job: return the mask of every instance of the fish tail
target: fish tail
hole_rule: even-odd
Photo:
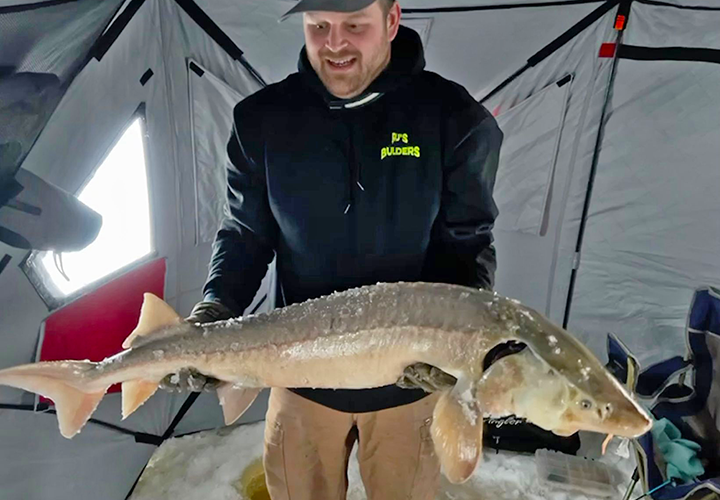
[[[68,439],[77,434],[89,419],[108,389],[109,385],[101,390],[87,388],[87,384],[82,375],[93,368],[97,364],[89,361],[65,361],[61,362],[43,362],[22,365],[6,369],[0,371],[0,384],[36,393],[50,399],[54,402],[61,434]]]

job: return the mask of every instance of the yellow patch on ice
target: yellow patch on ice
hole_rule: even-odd
[[[235,488],[242,496],[243,500],[271,500],[266,484],[265,473],[261,456],[248,465],[243,472],[241,476],[235,484]]]

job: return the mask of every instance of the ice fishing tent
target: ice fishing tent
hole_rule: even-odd
[[[606,333],[614,332],[646,363],[685,352],[683,329],[694,288],[720,284],[720,65],[720,8],[715,1],[459,0],[450,5],[431,0],[405,0],[405,23],[423,35],[428,68],[462,84],[495,114],[506,135],[495,194],[501,212],[495,232],[499,263],[496,290],[531,305],[570,329],[604,358]],[[222,210],[224,151],[233,103],[294,71],[303,35],[297,18],[279,24],[276,19],[293,5],[292,0],[55,0],[32,3],[16,0],[0,0],[0,99],[0,165],[13,172],[19,167],[97,207],[142,208],[128,226],[102,210],[104,249],[98,260],[112,263],[86,278],[88,286],[62,289],[63,274],[71,279],[91,264],[89,254],[56,256],[2,244],[0,266],[0,367],[61,356],[90,357],[113,350],[136,318],[142,291],[154,290],[184,315],[200,297],[214,231]],[[119,395],[109,393],[83,432],[70,441],[61,437],[51,407],[33,395],[0,387],[0,495],[3,499],[125,499],[153,451],[164,438],[223,425],[215,396],[157,394],[126,421],[120,421]],[[251,309],[259,312],[272,307],[273,273],[271,267]],[[258,402],[244,421],[263,418],[263,401]],[[89,189],[103,170],[105,188]]]

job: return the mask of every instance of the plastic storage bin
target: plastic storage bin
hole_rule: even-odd
[[[606,464],[582,457],[578,457],[544,449],[536,450],[535,457],[539,484],[550,490],[558,489],[577,492],[589,495],[604,497],[614,496],[617,492],[614,483],[612,469]]]

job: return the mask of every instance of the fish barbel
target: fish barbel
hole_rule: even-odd
[[[220,381],[217,391],[227,425],[238,419],[264,387],[358,389],[379,387],[397,383],[407,366],[424,362],[456,377],[456,384],[442,393],[434,410],[431,434],[444,475],[454,483],[464,482],[473,473],[481,456],[483,414],[516,412],[560,435],[586,430],[627,437],[639,437],[652,427],[649,415],[583,344],[535,310],[492,292],[457,285],[421,283],[384,283],[347,290],[261,314],[204,324],[186,323],[168,304],[151,294],[145,294],[138,325],[123,343],[125,350],[100,362],[70,360],[27,364],[0,370],[0,384],[35,392],[54,400],[61,434],[69,439],[83,428],[111,384],[122,383],[122,412],[125,419],[155,393],[163,377],[189,368]],[[494,347],[511,341],[526,344],[525,354],[506,356],[484,371],[484,356]],[[544,406],[541,398],[534,398],[535,406],[528,404],[528,396],[552,392]],[[533,382],[542,391],[531,390]]]

